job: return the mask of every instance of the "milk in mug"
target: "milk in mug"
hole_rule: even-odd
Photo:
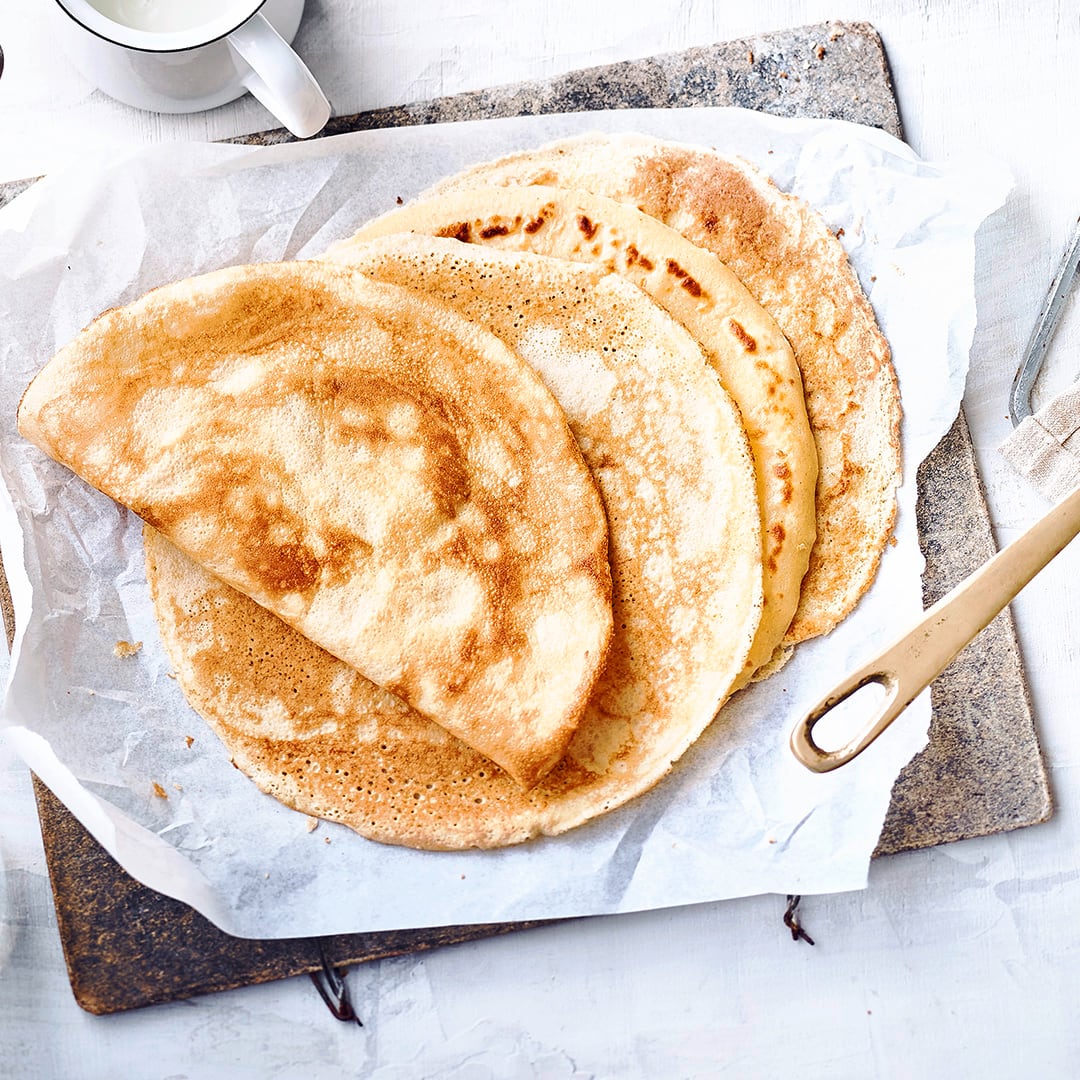
[[[240,23],[258,6],[254,0],[89,0],[90,4],[105,17],[132,29],[143,31],[168,33],[189,30],[232,14],[236,16],[236,22]]]

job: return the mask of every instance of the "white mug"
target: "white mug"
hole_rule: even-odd
[[[329,119],[330,107],[315,79],[290,46],[303,14],[304,0],[151,0],[51,0],[59,42],[79,71],[104,92],[127,105],[158,112],[193,112],[216,107],[250,92],[291,132],[302,139],[318,133]]]

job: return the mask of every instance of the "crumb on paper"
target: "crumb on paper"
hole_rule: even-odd
[[[172,787],[178,792],[183,792],[183,788],[181,784],[174,782]]]
[[[898,542],[897,538],[894,534],[889,537],[889,544],[894,547],[897,546]]]
[[[114,655],[118,658],[128,658],[137,654],[142,649],[143,641],[138,641],[133,643],[125,640],[118,640],[114,646],[113,651]]]
[[[831,30],[828,36],[828,41],[831,42],[835,41],[844,35],[844,30],[838,27]]]
[[[748,50],[746,56],[747,63],[752,66],[755,58],[752,50]]]
[[[306,816],[306,830],[310,833],[316,830],[319,824],[319,819],[311,816]]]
[[[402,196],[398,195],[396,198],[396,204],[400,206],[404,204],[404,200]]]
[[[778,77],[785,80],[789,78],[789,75],[787,71],[779,71]]]
[[[188,735],[184,737],[187,748],[191,748],[194,742],[194,737]]]
[[[837,229],[835,234],[838,239],[845,235],[845,230],[842,226]]]
[[[323,838],[324,839],[324,843],[328,845],[331,843],[331,839],[328,835]]]
[[[460,880],[465,880],[466,878],[466,876],[463,872],[460,876]]]
[[[169,796],[163,787],[158,782],[154,781],[152,783],[152,790],[155,797],[167,800]]]
[[[824,45],[818,44],[814,52],[816,59],[820,61],[824,59],[826,52]]]
[[[270,873],[269,872],[265,872],[264,875],[264,879],[269,879],[270,875]]]
[[[174,672],[166,672],[166,677],[171,679],[175,681],[177,677]]]

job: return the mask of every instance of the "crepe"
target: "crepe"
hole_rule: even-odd
[[[624,803],[653,785],[706,728],[742,670],[761,615],[761,553],[753,466],[737,412],[689,334],[632,285],[597,268],[539,256],[487,250],[445,239],[399,235],[349,249],[361,270],[435,296],[494,331],[533,365],[561,403],[599,485],[609,521],[615,628],[608,659],[565,757],[536,787],[526,793],[473,751],[375,688],[222,585],[153,534],[146,536],[148,571],[165,645],[186,695],[228,746],[236,763],[264,790],[304,813],[344,822],[373,839],[425,848],[493,847],[561,832]],[[258,667],[244,661],[253,651],[265,659]]]
[[[899,390],[888,347],[840,242],[813,208],[780,190],[753,167],[701,147],[676,144],[637,134],[592,134],[517,153],[470,169],[435,186],[426,196],[496,185],[543,185],[595,193],[631,204],[719,256],[777,322],[791,344],[800,367],[819,465],[816,536],[797,611],[783,641],[789,646],[835,628],[873,581],[883,548],[890,539],[895,515],[895,489],[900,481]]]
[[[48,454],[148,521],[213,573],[494,761],[522,785],[531,786],[563,755],[606,656],[612,625],[606,520],[598,491],[557,403],[526,364],[497,338],[440,305],[335,266],[294,263],[236,267],[169,285],[101,316],[50,361],[27,390],[19,408],[19,431]]]
[[[765,600],[762,620],[739,684],[772,659],[795,613],[814,537],[817,460],[806,411],[800,374],[789,344],[776,325],[733,274],[715,257],[636,209],[596,196],[541,187],[470,189],[416,202],[367,223],[352,239],[334,245],[325,257],[350,262],[354,244],[402,230],[449,236],[468,243],[535,252],[599,266],[621,276],[647,292],[693,335],[738,407],[754,460],[761,513],[761,538]]]

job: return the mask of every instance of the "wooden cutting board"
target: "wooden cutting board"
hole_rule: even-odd
[[[335,968],[527,928],[537,924],[514,923],[267,941],[241,940],[225,935],[196,912],[139,884],[123,872],[44,786],[36,782],[39,812],[64,952],[75,997],[88,1012],[107,1013],[321,969],[325,959]],[[882,42],[869,24],[829,23],[579,71],[550,80],[498,88],[333,119],[323,135],[366,129],[493,117],[612,108],[735,105],[779,115],[842,118],[903,135]],[[1051,797],[1036,734],[1011,616],[1006,611],[966,650],[932,688],[933,714],[929,746],[904,769],[896,784],[876,855],[883,855],[1038,823],[1051,816]],[[962,415],[919,472],[918,524],[927,566],[923,581],[925,604],[932,603],[993,554],[994,544],[967,426]],[[274,131],[237,141],[261,145],[290,141],[285,131]],[[0,205],[28,185],[16,184],[0,188]]]

